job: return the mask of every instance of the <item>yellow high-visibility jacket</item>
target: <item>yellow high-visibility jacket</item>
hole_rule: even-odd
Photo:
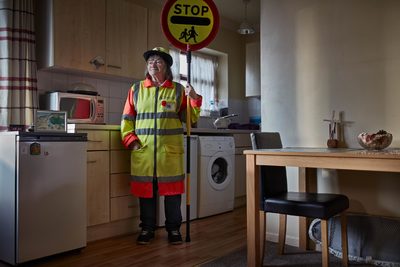
[[[186,121],[186,113],[187,103],[184,88],[181,84],[168,80],[164,82],[162,86],[155,87],[151,80],[148,78],[144,80],[136,83],[130,88],[123,112],[121,123],[121,135],[124,146],[128,147],[133,141],[138,140],[141,145],[141,149],[131,151],[131,193],[139,197],[153,197],[153,179],[157,179],[159,195],[174,195],[184,193],[184,180],[185,176],[183,160],[184,147],[183,142],[183,137],[184,131],[181,123]],[[191,107],[191,122],[195,123],[199,117],[202,99],[201,97],[195,100],[191,99],[190,103]]]

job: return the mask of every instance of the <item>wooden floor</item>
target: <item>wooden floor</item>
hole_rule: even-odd
[[[246,238],[246,217],[245,208],[238,208],[231,212],[200,219],[193,220],[190,225],[191,233],[191,242],[185,242],[181,245],[168,245],[167,236],[165,229],[161,228],[156,231],[156,237],[150,245],[138,245],[135,243],[136,235],[131,235],[123,236],[92,242],[85,248],[79,252],[71,252],[58,255],[20,265],[21,266],[40,266],[53,267],[114,266],[118,267],[127,266],[195,266],[221,256],[245,246]],[[186,235],[186,224],[183,224],[181,230],[184,240]]]

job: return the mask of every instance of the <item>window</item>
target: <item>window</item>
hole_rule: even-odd
[[[191,64],[191,83],[198,94],[202,95],[203,101],[201,115],[204,116],[208,115],[213,108],[213,104],[217,101],[217,94],[216,73],[218,64],[218,60],[216,56],[212,56],[199,53],[192,53]],[[171,55],[174,59],[174,63],[172,67],[172,71],[174,76],[174,80],[186,85],[188,77],[187,60],[185,53],[181,53],[175,50],[171,50]]]

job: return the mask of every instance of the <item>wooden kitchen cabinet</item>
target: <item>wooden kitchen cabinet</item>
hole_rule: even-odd
[[[240,207],[245,205],[246,191],[246,158],[243,152],[244,150],[251,149],[251,141],[249,133],[238,134],[233,134],[234,139],[235,143],[235,200],[234,204],[235,208]]]
[[[130,193],[130,173],[117,173],[115,174],[111,174],[110,178],[111,180],[111,221],[119,220],[129,218],[135,217],[139,218],[139,203],[137,197],[133,197]]]
[[[109,200],[110,196],[109,179],[109,156],[108,151],[88,151],[87,154],[87,225],[90,226],[101,224],[109,222],[110,218],[110,211]]]
[[[112,198],[111,201],[111,221],[121,220],[122,219],[126,219],[134,217],[139,218],[140,214],[139,213],[139,202],[138,198],[128,195],[129,196],[124,196]]]
[[[111,174],[110,179],[110,186],[111,184],[110,192],[110,196],[113,197],[125,196],[130,194],[130,174],[128,173],[119,173],[115,174]]]
[[[147,19],[147,8],[135,4],[133,0],[107,0],[106,17],[106,73],[116,75],[127,77],[142,78],[144,74],[143,52],[147,50]]]
[[[110,148],[111,146],[110,155],[110,172],[111,196],[110,200],[111,210],[111,216],[110,220],[113,221],[136,217],[137,220],[139,216],[139,209],[138,198],[131,195],[130,192],[130,151],[124,148],[121,143],[120,131],[110,131]]]
[[[104,72],[104,68],[97,68],[89,62],[96,57],[105,59],[105,50],[106,42],[105,36],[106,32],[105,25],[105,0],[38,0],[36,3],[36,15],[37,48],[38,68],[47,67],[65,68],[93,72]]]
[[[87,133],[88,143],[87,142],[87,147],[88,151],[97,150],[109,150],[109,143],[110,145],[109,138],[109,132],[107,131],[87,130],[81,131]]]
[[[37,10],[37,48],[38,68],[45,68],[67,69],[114,75],[130,78],[143,78],[144,66],[142,54],[147,48],[147,8],[134,3],[134,0],[37,0]]]
[[[130,150],[125,149],[122,144],[121,141],[120,131],[110,131],[110,167],[111,165],[110,173],[113,174],[130,174]]]
[[[119,127],[103,125],[73,124],[68,124],[68,132],[76,132],[87,133],[88,139],[87,176],[87,201],[88,229],[87,240],[91,241],[134,232],[138,231],[139,221],[139,209],[138,198],[132,196],[130,192],[130,151],[124,148],[121,142]]]
[[[155,6],[148,9],[148,43],[147,48],[150,49],[161,46],[162,47],[167,48],[169,47],[169,43],[162,30],[162,26],[161,25],[160,20],[162,9],[162,8],[158,6]]]
[[[128,150],[111,150],[110,153],[110,172],[111,174],[116,173],[130,173],[130,151]]]
[[[109,206],[110,190],[109,176],[110,168],[109,141],[109,131],[85,130],[80,130],[78,131],[87,133],[88,143],[87,147],[88,151],[87,162],[87,225],[90,226],[106,223],[110,221],[110,204]]]

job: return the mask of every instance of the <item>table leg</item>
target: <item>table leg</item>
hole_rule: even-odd
[[[313,168],[309,168],[299,167],[299,192],[316,192],[317,169]],[[304,217],[299,217],[299,247],[303,250],[311,249],[309,240],[308,235],[308,228],[310,224],[311,219]]]
[[[261,266],[262,262],[261,263],[262,255],[260,249],[260,224],[259,203],[260,199],[259,182],[259,167],[255,164],[256,155],[246,155],[246,190],[247,212],[247,261],[249,267]]]

